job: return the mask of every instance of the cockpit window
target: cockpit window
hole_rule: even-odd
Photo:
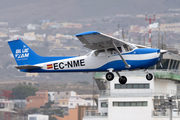
[[[131,45],[123,45],[124,48],[126,52],[131,51],[136,48],[135,46]]]
[[[114,54],[118,54],[116,50],[114,48],[111,48],[107,49],[108,52],[113,55]],[[122,52],[122,48],[120,47],[118,47],[118,49],[121,53]]]

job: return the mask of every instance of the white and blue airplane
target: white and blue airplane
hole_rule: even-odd
[[[95,31],[83,32],[85,33],[76,34],[76,37],[85,45],[83,46],[93,50],[91,52],[83,56],[71,56],[67,57],[63,56],[55,57],[44,57],[38,55],[20,39],[9,41],[8,42],[17,64],[16,68],[23,72],[107,72],[106,77],[107,81],[113,81],[114,77],[113,71],[118,75],[120,84],[124,84],[127,82],[127,78],[124,76],[122,76],[118,73],[123,70],[127,70],[131,71],[132,70],[143,69],[147,72],[146,79],[152,81],[153,75],[147,71],[148,68],[156,64],[161,60],[162,54],[166,52],[166,50],[162,50],[158,49],[148,48],[144,46],[132,44],[108,35]]]

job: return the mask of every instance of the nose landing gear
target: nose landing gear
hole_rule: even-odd
[[[146,68],[145,71],[147,73],[146,78],[149,82],[150,81],[153,79],[153,75],[151,73],[150,74]]]
[[[150,81],[153,79],[153,75],[150,73],[149,72],[146,76],[146,78],[149,82]]]

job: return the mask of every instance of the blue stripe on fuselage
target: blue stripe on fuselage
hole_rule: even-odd
[[[142,48],[138,49],[134,49],[133,51],[126,53],[122,53],[122,55],[136,54],[144,54],[155,53],[159,52],[159,49],[149,48]]]
[[[142,68],[147,68],[156,64],[158,60],[158,58],[153,58],[155,59],[143,60],[144,61],[140,60],[127,60],[127,63],[131,65],[131,68],[125,68],[125,65],[122,60],[118,60],[110,62],[98,68],[92,69],[73,69],[69,70],[71,69],[67,70],[69,69],[63,70],[64,69],[58,70],[49,70],[39,69],[25,70],[21,70],[19,71],[26,72],[95,72],[95,71],[99,72],[97,71],[102,72],[100,71],[104,72],[102,71],[106,72],[108,70],[106,69],[112,68],[115,70],[113,71],[129,70],[138,69],[136,68],[144,69]],[[145,65],[147,66],[142,66]]]

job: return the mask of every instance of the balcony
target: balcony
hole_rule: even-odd
[[[169,79],[173,80],[180,81],[180,71],[178,70],[155,70],[157,71],[153,71],[155,78],[160,79]]]
[[[99,94],[101,98],[102,97],[110,97],[108,96],[113,97],[144,97],[159,96],[176,95],[177,93],[177,92],[172,90],[170,91],[164,91],[166,90],[159,91],[155,91],[151,89],[131,89],[127,90],[129,89],[123,90],[123,89],[121,90],[114,89],[110,90],[101,90]]]
[[[155,117],[169,117],[170,113],[169,114],[169,109],[165,110],[155,110],[152,112],[152,116]],[[172,117],[175,118],[176,117],[180,118],[180,111],[179,110],[175,110],[175,108],[172,112]]]

